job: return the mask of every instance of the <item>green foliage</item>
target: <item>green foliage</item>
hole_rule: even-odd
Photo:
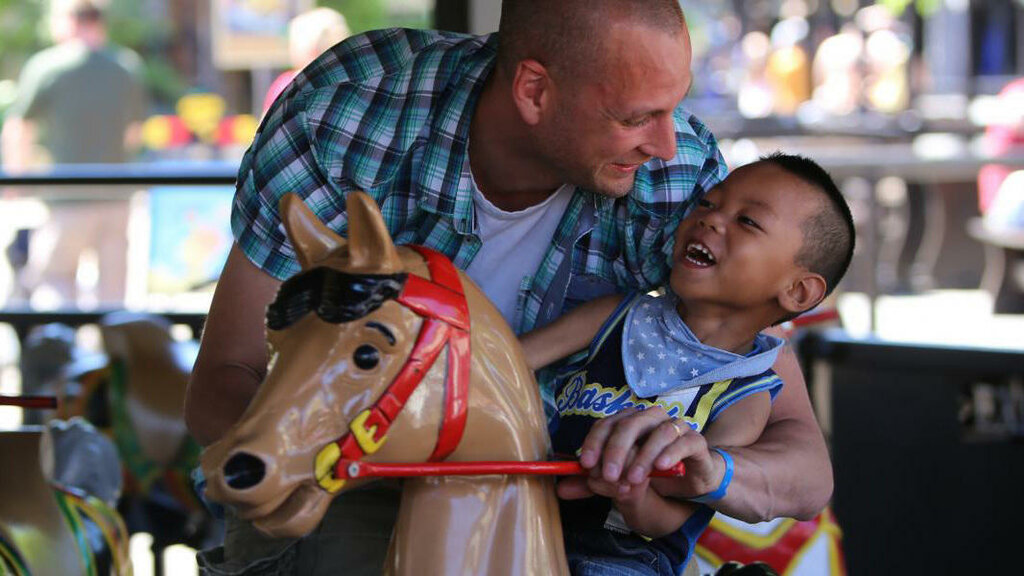
[[[33,53],[46,44],[45,39],[41,38],[39,25],[43,9],[42,3],[38,0],[33,1],[19,0],[0,0],[0,78],[16,78],[23,62]]]
[[[355,34],[374,29],[384,28],[389,26],[388,12],[385,0],[318,0],[317,5],[335,9],[344,15],[351,31]]]
[[[352,32],[356,34],[369,30],[390,27],[407,27],[418,28],[429,27],[432,21],[431,14],[423,14],[396,12],[390,11],[388,0],[318,0],[316,5],[332,8],[342,13],[345,17]]]
[[[916,10],[921,16],[926,17],[930,16],[936,12],[942,6],[942,0],[876,0],[876,3],[884,6],[890,10],[896,16],[902,15],[912,2]]]

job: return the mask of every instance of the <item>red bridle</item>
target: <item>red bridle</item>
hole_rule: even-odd
[[[431,280],[409,274],[397,301],[423,318],[423,323],[409,358],[394,380],[373,406],[360,413],[350,424],[350,431],[321,450],[316,457],[315,474],[320,485],[330,492],[337,492],[348,479],[359,477],[502,474],[577,474],[585,472],[576,462],[440,462],[454,451],[461,440],[466,425],[470,363],[470,319],[468,306],[458,273],[448,258],[433,250],[418,246],[409,246],[425,259]],[[386,439],[387,432],[446,344],[449,349],[443,413],[437,442],[427,464],[384,464],[360,462],[364,457],[377,451]],[[681,474],[682,463],[670,475]]]
[[[350,431],[322,450],[317,456],[316,471],[319,483],[330,491],[337,491],[349,477],[349,464],[377,451],[386,439],[387,432],[444,347],[448,346],[448,368],[446,377],[443,413],[437,443],[428,461],[436,462],[450,455],[458,445],[465,429],[467,410],[468,382],[470,367],[470,319],[468,306],[457,270],[445,256],[433,250],[417,246],[409,246],[425,259],[431,281],[409,273],[397,301],[424,319],[411,354],[397,376],[373,406],[360,413],[350,425]],[[324,473],[331,471],[333,478],[325,478]]]

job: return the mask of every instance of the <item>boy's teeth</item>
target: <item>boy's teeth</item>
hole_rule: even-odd
[[[714,256],[710,250],[704,245],[698,242],[691,242],[687,247],[688,257],[690,260],[700,264],[707,265],[714,264],[716,261]],[[694,256],[699,256],[702,260],[695,259]]]

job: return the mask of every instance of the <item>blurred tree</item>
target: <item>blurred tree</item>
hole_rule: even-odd
[[[356,34],[369,30],[382,28],[390,26],[386,1],[382,0],[318,0],[316,5],[332,8],[340,12],[345,18],[351,31]]]
[[[166,18],[166,14],[160,13],[162,3],[133,0],[111,0],[109,16],[109,29],[110,39],[113,43],[130,48],[141,55],[144,64],[143,77],[153,103],[160,107],[173,105],[187,90],[189,85],[167,58],[167,48],[171,41],[174,33],[174,24]]]
[[[926,17],[932,14],[942,6],[942,0],[877,0],[875,3],[883,5],[896,15],[901,15],[909,5],[913,4],[919,14]]]
[[[410,27],[419,28],[432,26],[432,12],[423,13],[415,11],[409,12],[409,4],[415,6],[417,2],[386,0],[318,0],[316,5],[332,8],[342,13],[345,17],[351,31],[356,34],[369,30],[390,27]]]
[[[43,8],[41,0],[30,1],[22,0],[0,0],[0,79],[9,79],[16,78],[25,59],[29,55],[45,45],[46,41],[41,25]]]

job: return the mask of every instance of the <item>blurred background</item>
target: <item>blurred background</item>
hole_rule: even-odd
[[[1017,521],[1024,508],[1024,219],[1024,0],[683,0],[694,44],[694,85],[686,104],[714,131],[731,168],[776,150],[808,154],[832,172],[852,205],[858,228],[858,248],[851,271],[823,312],[792,327],[817,412],[832,450],[837,482],[833,508],[823,574],[963,573],[1012,567]],[[119,68],[70,81],[61,92],[106,91],[112,104],[109,111],[60,103],[40,71],[67,34],[56,6],[43,0],[0,0],[0,119],[4,119],[0,208],[0,395],[45,391],[61,395],[63,406],[86,405],[98,378],[149,379],[162,353],[182,392],[215,283],[232,241],[228,222],[236,168],[266,108],[297,68],[339,39],[371,29],[400,25],[487,34],[497,28],[501,0],[112,0],[105,4],[104,37]],[[217,537],[199,528],[198,512],[181,503],[180,530],[163,536],[129,521],[138,550]],[[0,407],[0,430],[43,420],[53,415]],[[118,337],[126,313],[151,327],[152,337]],[[170,573],[194,570],[190,553],[178,551],[178,562]],[[162,570],[148,558],[136,564],[136,575]],[[333,9],[305,22],[292,19],[317,7]],[[97,426],[112,430],[116,421],[108,418]]]

